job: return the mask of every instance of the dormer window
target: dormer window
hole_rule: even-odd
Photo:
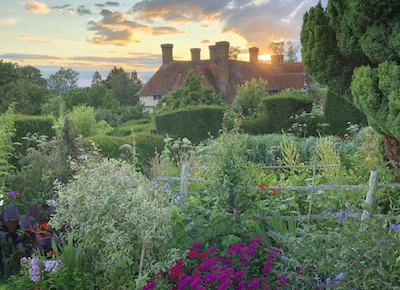
[[[213,68],[212,71],[212,73],[217,73],[217,68]]]
[[[153,98],[153,100],[158,100],[156,101],[161,100],[162,96],[160,95],[154,95]]]

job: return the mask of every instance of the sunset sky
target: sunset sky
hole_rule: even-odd
[[[61,68],[72,68],[80,73],[79,86],[88,86],[96,69],[104,77],[113,66],[122,67],[128,72],[136,70],[141,77],[145,79],[151,76],[161,65],[161,44],[172,43],[174,60],[190,60],[190,48],[201,48],[201,59],[209,59],[208,46],[218,41],[229,41],[232,46],[240,46],[244,53],[250,47],[260,47],[260,54],[269,54],[268,47],[272,41],[291,40],[300,46],[299,36],[304,12],[318,3],[318,0],[152,0],[111,1],[53,0],[32,1],[0,0],[0,59],[17,63],[21,66],[31,65],[40,69],[45,77]],[[239,59],[248,61],[244,55]],[[326,0],[321,3],[326,6]]]

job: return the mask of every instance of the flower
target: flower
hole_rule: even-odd
[[[340,273],[339,275],[334,278],[334,284],[340,283],[339,282],[344,280],[345,276],[345,275],[344,273]]]
[[[391,223],[390,228],[396,232],[400,232],[400,224],[395,225],[397,224],[392,224]]]
[[[216,251],[216,247],[211,247],[208,252],[210,254],[214,253]]]
[[[16,192],[14,191],[10,191],[7,195],[9,197],[13,197],[11,198],[16,199]]]

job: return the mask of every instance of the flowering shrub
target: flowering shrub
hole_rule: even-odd
[[[313,277],[317,276],[314,264],[310,265],[302,264],[291,258],[279,244],[273,246],[260,238],[254,236],[248,246],[244,243],[234,243],[227,251],[226,257],[219,257],[215,255],[216,251],[216,247],[211,247],[207,252],[201,251],[201,244],[197,243],[190,249],[185,261],[178,261],[174,266],[170,268],[169,273],[159,273],[153,276],[153,281],[144,286],[141,290],[162,289],[168,289],[179,290],[190,289],[195,290],[216,289],[220,290],[225,289],[245,290],[266,289],[321,289],[315,286],[324,284],[320,280],[316,281]],[[342,273],[334,279],[334,283],[336,284],[345,279]],[[329,279],[326,284],[330,283]]]

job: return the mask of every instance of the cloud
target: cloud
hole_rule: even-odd
[[[106,7],[104,6],[109,6],[116,7],[120,6],[120,3],[118,2],[108,1],[104,3],[96,3],[95,6],[101,8]]]
[[[203,40],[199,43],[206,44],[212,42],[208,39],[205,39]]]
[[[33,38],[33,36],[28,34],[29,35],[20,35],[17,37],[22,38]]]
[[[52,9],[62,9],[67,8],[71,6],[71,4],[64,4],[66,5],[59,6],[55,6],[49,7]]]
[[[141,32],[155,36],[185,33],[173,27],[162,26],[164,27],[155,27],[143,25],[135,21],[127,20],[121,12],[112,12],[106,9],[103,9],[100,14],[104,17],[98,22],[92,20],[88,22],[87,27],[89,31],[95,31],[93,38],[89,40],[91,42],[95,44],[110,44],[118,46],[126,46],[132,43],[140,43],[140,41],[137,33]]]
[[[21,59],[40,60],[48,60],[52,59],[57,60],[61,60],[62,58],[54,56],[48,55],[29,54],[16,54],[10,53],[12,54],[4,54],[0,55],[0,58],[7,59]]]
[[[196,0],[189,0],[185,1],[179,0],[142,0],[135,4],[129,12],[135,21],[143,21],[150,23],[157,21],[162,21],[168,23],[182,23],[199,22],[202,28],[209,28],[203,21],[207,21],[219,23],[222,28],[221,32],[226,34],[234,38],[239,38],[245,41],[248,46],[256,46],[262,49],[267,50],[270,43],[282,39],[289,39],[298,42],[302,23],[302,15],[312,6],[316,5],[319,0],[221,0],[217,1],[209,0],[200,1]],[[323,0],[323,5],[327,0]]]
[[[46,40],[41,40],[35,39],[28,42],[35,43],[55,43],[58,41]]]
[[[26,10],[33,13],[41,14],[45,14],[49,13],[50,9],[46,4],[40,2],[30,1],[24,1],[26,2],[21,2],[22,5],[24,5]]]
[[[89,9],[85,8],[85,5],[79,5],[76,12],[80,15],[82,16],[87,15],[91,15],[92,13]]]
[[[68,10],[68,13],[72,15],[75,15],[76,13],[74,11],[70,10]]]
[[[14,18],[6,18],[8,19],[4,19],[0,20],[0,23],[3,25],[12,25],[16,23],[16,19]]]

